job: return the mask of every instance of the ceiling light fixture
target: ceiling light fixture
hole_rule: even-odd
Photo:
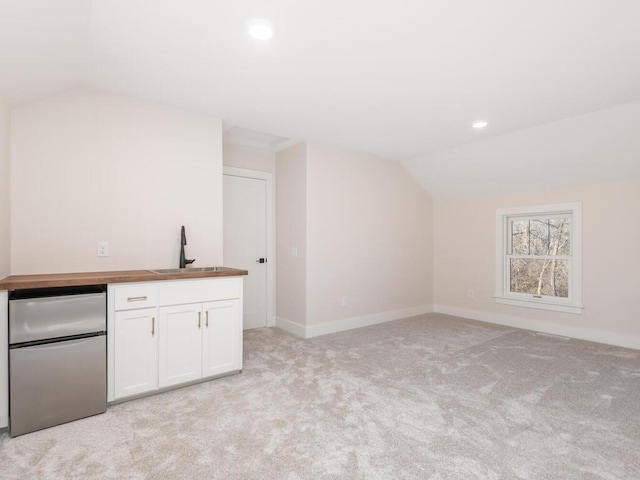
[[[475,129],[481,129],[485,128],[488,124],[488,122],[486,121],[477,121],[473,123],[472,126]]]
[[[258,40],[267,40],[273,37],[275,32],[275,28],[271,22],[265,19],[254,19],[247,22],[247,30],[250,35],[254,38]]]

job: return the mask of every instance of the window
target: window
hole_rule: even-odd
[[[582,210],[581,203],[563,204],[521,208],[499,209],[496,213],[497,261],[495,302],[505,304],[573,313],[582,313],[581,275],[581,236]]]

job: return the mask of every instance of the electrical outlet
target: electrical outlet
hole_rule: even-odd
[[[108,242],[103,241],[99,241],[101,242],[98,242],[97,255],[99,257],[108,257],[109,255],[109,246]]]
[[[470,298],[475,298],[475,291],[473,289],[469,289],[468,292],[469,299]]]
[[[342,296],[341,299],[341,306],[344,307],[348,305],[348,301],[347,296]]]
[[[297,247],[292,247],[291,249],[291,253],[293,257],[297,257],[298,255],[298,251]]]

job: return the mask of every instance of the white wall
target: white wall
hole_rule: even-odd
[[[187,228],[187,257],[196,259],[199,266],[220,264],[222,260],[222,155],[221,122],[215,118],[134,99],[89,91],[75,91],[14,109],[12,119],[11,169],[12,203],[11,247],[12,251],[12,274],[157,268],[177,266],[181,224]],[[96,257],[97,241],[109,241],[110,257]]]
[[[435,204],[435,303],[438,311],[530,329],[607,343],[640,348],[640,325],[635,297],[640,290],[640,256],[636,253],[640,240],[640,180],[553,190],[537,193],[494,196]],[[582,201],[583,208],[583,313],[578,315],[496,304],[493,299],[495,280],[495,213],[497,208],[537,205],[569,202]],[[468,289],[475,289],[475,299],[469,298]]]
[[[280,327],[284,321],[302,326],[306,323],[307,295],[307,269],[306,265],[307,251],[306,227],[307,223],[307,186],[306,143],[301,143],[277,153],[276,196],[276,281],[277,289],[276,296],[277,316]],[[291,250],[295,248],[298,253],[295,257]],[[293,333],[304,334],[299,330]]]
[[[264,149],[224,142],[223,147],[223,165],[228,166],[272,173],[276,172],[276,158],[274,153]]]
[[[309,142],[307,153],[307,290],[307,325],[315,325],[335,321],[369,316],[387,312],[396,312],[411,308],[430,309],[433,302],[433,271],[432,202],[418,184],[399,163],[371,155]],[[347,306],[341,306],[342,296],[347,296]]]
[[[300,335],[313,336],[386,321],[431,311],[433,300],[433,207],[430,199],[399,163],[369,155],[311,142],[306,142],[277,154],[277,244],[278,325]],[[291,248],[298,248],[298,257],[292,257]],[[342,305],[343,295],[348,305]]]
[[[477,319],[574,337],[640,348],[640,328],[632,301],[640,286],[636,272],[640,271],[640,256],[633,253],[640,241],[640,137],[640,102],[633,102],[471,143],[403,163],[435,201],[435,310]],[[501,208],[569,202],[583,201],[583,301],[585,306],[582,316],[496,304],[493,300],[495,280],[495,210]],[[468,298],[468,289],[475,289],[475,299]]]
[[[10,247],[10,123],[11,115],[9,107],[2,95],[0,95],[0,280],[10,274],[10,256],[11,252]]]
[[[10,180],[9,176],[10,130],[10,110],[4,98],[0,94],[0,280],[10,273]],[[0,291],[0,428],[8,426],[8,328],[7,291]]]

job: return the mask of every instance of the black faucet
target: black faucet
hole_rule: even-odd
[[[191,264],[196,261],[194,260],[196,259],[186,259],[185,256],[185,252],[184,248],[187,243],[186,239],[185,228],[183,225],[181,228],[181,244],[179,264],[179,268],[186,268],[186,265]]]

